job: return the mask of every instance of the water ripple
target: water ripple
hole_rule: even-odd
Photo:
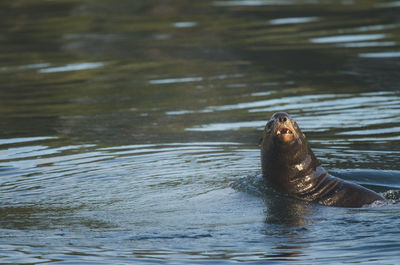
[[[321,44],[334,43],[350,42],[367,41],[383,39],[389,37],[385,34],[361,34],[357,35],[342,35],[332,36],[313,38],[309,40],[313,43]]]
[[[67,201],[83,201],[95,198],[109,200],[109,197],[99,197],[98,191],[109,190],[109,196],[118,198],[122,192],[127,192],[126,196],[145,199],[143,193],[151,192],[153,185],[171,187],[187,183],[202,181],[199,177],[214,174],[224,168],[226,164],[239,158],[242,155],[223,151],[227,148],[236,148],[239,144],[231,143],[192,143],[190,144],[167,144],[162,146],[152,145],[138,145],[109,147],[96,149],[94,145],[69,146],[58,148],[50,148],[44,145],[21,147],[6,150],[9,153],[0,158],[0,169],[4,173],[0,183],[0,188],[3,202],[28,202],[32,200],[49,200],[54,202],[69,197]],[[232,172],[237,169],[237,165],[232,164]],[[141,191],[131,194],[130,189]],[[82,153],[78,152],[81,148],[88,150]],[[105,189],[111,183],[118,183],[115,185]],[[119,185],[124,181],[128,185]]]
[[[45,73],[55,73],[59,72],[76,71],[86,70],[98,68],[105,66],[103,62],[85,62],[87,63],[82,63],[68,64],[64,66],[47,68],[41,69],[37,72],[42,74]]]
[[[267,6],[274,5],[272,6],[279,5],[291,5],[295,4],[295,1],[286,0],[282,0],[276,1],[278,0],[235,0],[233,1],[215,1],[214,4],[216,6]]]
[[[388,52],[379,52],[367,53],[363,53],[359,54],[359,57],[364,58],[399,58],[400,56],[400,51],[390,51],[392,52],[386,51]]]
[[[57,137],[52,137],[46,136],[44,137],[30,137],[16,138],[4,139],[0,139],[0,145],[10,144],[19,143],[30,142],[35,141],[48,140],[53,139],[57,139]]]
[[[335,128],[362,128],[369,129],[368,126],[391,124],[395,123],[400,107],[400,100],[395,93],[389,92],[376,92],[357,95],[343,94],[328,94],[318,95],[296,96],[269,99],[250,102],[243,102],[231,105],[211,106],[199,111],[204,113],[221,111],[246,110],[250,113],[266,112],[270,114],[279,111],[286,111],[293,115],[304,131],[326,131]],[[230,123],[219,123],[205,124],[185,129],[189,131],[213,131],[236,130],[245,127],[261,128],[269,117],[267,115],[266,120],[228,122]],[[391,128],[379,128],[385,132],[390,133]],[[194,113],[194,111],[188,112],[181,111],[180,115]],[[392,126],[392,134],[397,132]],[[354,117],[357,117],[357,123],[354,123]],[[367,116],[362,114],[366,112],[370,114]],[[365,130],[365,134],[368,134],[368,130]]]
[[[152,84],[168,84],[179,83],[194,82],[198,82],[203,80],[203,78],[201,77],[187,77],[185,78],[172,78],[162,79],[150,80],[149,83]]]
[[[269,24],[274,25],[294,24],[306,23],[315,22],[319,20],[321,18],[315,17],[290,17],[286,18],[283,18],[273,19],[269,21]]]

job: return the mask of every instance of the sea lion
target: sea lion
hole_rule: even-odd
[[[347,207],[357,208],[378,200],[385,200],[383,197],[373,191],[356,184],[351,183],[330,175],[321,165],[309,146],[305,137],[295,121],[289,117],[288,113],[278,112],[273,115],[266,125],[263,134],[261,141],[261,157],[263,177],[278,190],[298,199],[330,206]]]

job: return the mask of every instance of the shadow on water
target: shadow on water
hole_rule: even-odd
[[[262,234],[266,237],[266,241],[272,241],[273,243],[270,250],[262,255],[261,259],[271,261],[285,261],[292,262],[301,260],[305,254],[305,250],[311,245],[304,240],[309,232],[310,228],[316,220],[314,220],[317,208],[311,204],[293,199],[283,195],[270,188],[262,179],[261,174],[253,174],[237,180],[231,184],[231,187],[236,190],[254,195],[263,199],[265,207],[264,212],[265,217],[264,222],[265,224],[262,230]]]
[[[266,208],[265,213],[266,217],[265,222],[265,229],[264,234],[268,237],[276,238],[276,246],[272,248],[271,253],[267,253],[264,255],[266,260],[277,261],[299,261],[302,257],[306,256],[305,250],[310,247],[310,243],[304,242],[304,239],[309,230],[309,225],[310,227],[315,220],[311,219],[315,213],[315,209],[313,209],[312,205],[280,195],[276,194],[274,195],[269,192],[268,197],[264,197]]]
[[[303,227],[309,225],[310,221],[307,217],[312,216],[313,212],[312,206],[310,204],[299,201],[280,195],[275,195],[275,198],[265,198],[266,208],[266,218],[265,222],[268,224],[279,224],[288,226],[299,227]]]

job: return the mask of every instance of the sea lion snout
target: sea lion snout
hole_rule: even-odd
[[[285,123],[288,119],[290,119],[288,114],[284,112],[278,112],[272,115],[271,119],[274,119],[281,123]]]
[[[276,137],[282,142],[292,142],[297,137],[296,133],[296,129],[294,125],[295,124],[294,120],[291,119],[287,113],[283,112],[278,112],[273,115],[272,116],[270,122],[272,126],[273,123],[272,134]]]
[[[283,123],[286,122],[287,119],[284,115],[283,117],[279,117],[279,122]]]

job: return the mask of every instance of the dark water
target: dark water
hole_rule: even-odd
[[[251,0],[217,1],[127,1],[62,0],[58,1],[21,0],[0,2],[0,263],[37,264],[126,264],[165,263],[169,264],[268,263],[312,264],[369,263],[398,264],[400,249],[400,211],[396,190],[400,189],[400,1]],[[268,188],[260,195],[257,174],[260,170],[258,142],[264,122],[276,111],[287,111],[298,121],[316,154],[327,169],[343,178],[393,196],[395,202],[359,209],[334,208],[303,203],[283,197]]]

